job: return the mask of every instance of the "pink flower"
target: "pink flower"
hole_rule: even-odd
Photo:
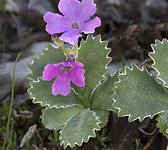
[[[77,0],[60,0],[58,7],[60,11],[64,16],[50,12],[47,12],[44,16],[44,20],[47,24],[46,27],[46,31],[50,34],[52,35],[56,33],[62,33],[62,36],[61,34],[60,39],[73,45],[77,45],[78,41],[78,38],[82,36],[81,33],[83,32],[87,34],[89,33],[93,33],[95,32],[95,28],[100,26],[101,24],[101,20],[97,17],[93,18],[95,19],[90,20],[90,17],[94,15],[96,12],[96,4],[93,3],[93,0],[84,0],[81,2],[80,2]]]
[[[55,78],[56,78],[52,86],[52,94],[56,96],[56,95],[60,94],[64,96],[66,96],[70,93],[71,89],[70,82],[71,84],[71,82],[80,87],[84,87],[85,85],[85,78],[84,76],[85,70],[80,68],[84,67],[84,65],[82,63],[78,62],[61,62],[63,63],[54,64],[50,64],[46,65],[46,66],[43,72],[42,79],[42,80],[49,81]]]

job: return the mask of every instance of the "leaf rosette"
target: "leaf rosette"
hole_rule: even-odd
[[[52,44],[49,44],[47,49],[42,50],[41,54],[38,58],[34,58],[32,63],[28,65],[30,73],[27,77],[31,80],[30,84],[30,88],[28,90],[30,97],[34,103],[39,103],[46,108],[43,110],[42,121],[47,128],[51,130],[59,130],[60,136],[60,141],[64,146],[65,149],[68,145],[73,148],[76,144],[77,145],[81,146],[83,142],[88,142],[89,138],[97,136],[95,132],[99,130],[107,124],[108,119],[109,111],[114,110],[112,97],[112,87],[117,80],[118,73],[105,79],[104,75],[107,70],[107,65],[111,60],[108,55],[111,49],[107,48],[108,42],[101,41],[101,36],[94,37],[90,34],[85,41],[83,39],[78,50],[78,61],[84,64],[85,74],[85,88],[76,87],[75,85],[71,84],[72,90],[68,96],[57,95],[57,96],[52,95],[51,87],[54,80],[47,82],[41,79],[44,68],[48,64],[54,64],[62,62],[66,59],[61,49],[61,47],[57,47]],[[86,106],[84,103],[85,100]]]

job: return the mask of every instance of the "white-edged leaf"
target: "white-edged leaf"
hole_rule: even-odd
[[[63,53],[61,48],[59,47],[55,47],[53,44],[49,43],[47,49],[43,49],[41,55],[39,57],[35,57],[32,61],[32,63],[27,65],[29,70],[30,70],[30,75],[29,73],[28,78],[32,80],[37,81],[39,77],[42,77],[42,75],[44,68],[47,64],[55,64],[65,61],[65,57]]]
[[[110,48],[107,48],[108,42],[102,41],[101,40],[101,36],[99,36],[93,37],[92,35],[88,35],[86,41],[82,40],[81,45],[79,49],[78,57],[78,61],[84,64],[84,68],[86,71],[85,76],[85,80],[86,84],[84,88],[84,91],[87,97],[90,98],[91,94],[100,83],[100,82],[103,78],[104,73],[107,71],[106,65],[111,61],[111,58],[108,57],[108,55],[111,50]]]
[[[53,107],[57,108],[73,106],[78,105],[82,105],[81,100],[75,92],[71,89],[71,91],[69,95],[68,96],[64,96],[60,95],[54,96],[52,93],[52,87],[53,81],[48,82],[41,80],[41,78],[40,77],[38,81],[31,81],[30,84],[31,88],[28,89],[28,93],[30,94],[30,98],[33,99],[34,104],[35,103],[39,103],[43,106],[47,106],[51,108]]]
[[[99,118],[101,122],[100,126],[102,127],[100,128],[104,128],[107,124],[109,116],[109,111],[100,109],[93,109],[93,110]]]
[[[157,122],[157,127],[159,127],[159,129],[160,133],[161,133],[168,138],[168,111],[165,112],[160,114],[158,118],[157,117],[158,124]]]
[[[115,111],[115,112],[117,111],[112,105],[114,101],[113,102],[112,95],[115,93],[113,92],[114,84],[117,80],[118,82],[118,78],[119,72],[117,72],[112,76],[108,75],[110,76],[104,81],[103,82],[94,92],[92,96],[92,108],[102,109],[111,111]]]
[[[60,140],[61,144],[63,144],[65,149],[68,145],[72,148],[76,145],[81,146],[83,142],[88,142],[89,138],[92,137],[96,137],[96,131],[101,129],[99,125],[101,122],[94,112],[89,110],[90,109],[85,109],[75,114],[66,124],[60,131]]]
[[[163,39],[162,42],[158,40],[155,41],[155,44],[152,44],[153,52],[149,53],[149,55],[154,62],[155,63],[151,66],[158,72],[157,78],[158,78],[164,82],[164,86],[168,87],[168,41],[167,39]]]
[[[132,120],[138,119],[141,121],[148,116],[152,118],[155,115],[165,111],[168,109],[168,94],[167,90],[156,82],[155,78],[150,75],[146,69],[147,68],[143,68],[141,71],[136,65],[132,65],[132,68],[125,67],[125,73],[119,75],[119,81],[115,83],[115,93],[113,96],[114,102],[115,100],[114,106],[119,109],[119,116],[121,117],[125,116],[129,116],[129,121],[134,121]]]
[[[57,130],[61,129],[70,118],[81,110],[80,108],[73,106],[66,108],[58,108],[60,109],[54,108],[47,108],[43,110],[43,115],[41,116],[42,122],[45,126],[47,128],[51,130]]]

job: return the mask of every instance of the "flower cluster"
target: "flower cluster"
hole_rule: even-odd
[[[60,0],[58,7],[60,11],[63,15],[58,14],[50,12],[47,12],[44,16],[44,20],[47,24],[46,27],[46,31],[51,35],[59,35],[59,39],[65,42],[67,42],[73,45],[77,45],[78,43],[78,39],[82,36],[82,32],[86,33],[86,34],[95,32],[95,28],[100,26],[101,24],[101,20],[97,17],[93,18],[95,19],[90,19],[90,17],[94,15],[96,12],[96,4],[94,4],[93,0],[84,0],[81,2],[77,0]],[[85,78],[84,76],[85,70],[80,68],[82,68],[85,66],[81,63],[68,60],[66,62],[62,62],[58,64],[48,64],[45,68],[43,72],[42,80],[49,81],[55,78],[57,78],[56,79],[53,84],[52,89],[52,94],[56,96],[56,95],[60,94],[64,96],[66,96],[70,93],[71,89],[71,85],[70,87],[71,82],[76,85],[80,87],[84,87],[85,85]]]

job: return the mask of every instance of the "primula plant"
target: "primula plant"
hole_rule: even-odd
[[[47,49],[44,49],[39,57],[34,59],[32,63],[28,65],[30,72],[27,78],[31,79],[29,93],[34,103],[39,103],[46,108],[43,110],[41,118],[44,125],[51,130],[58,130],[60,135],[60,142],[65,148],[69,145],[71,148],[77,145],[81,146],[83,142],[88,142],[89,138],[96,136],[96,132],[106,125],[108,118],[109,111],[113,110],[112,104],[113,102],[110,96],[112,95],[112,86],[116,78],[115,76],[107,78],[103,75],[107,72],[107,64],[112,60],[106,56],[111,50],[107,47],[108,43],[101,41],[101,36],[93,37],[92,35],[88,35],[86,41],[82,40],[78,48],[78,39],[82,36],[82,32],[86,33],[86,34],[95,32],[95,28],[101,25],[101,20],[97,17],[92,17],[96,12],[96,6],[93,2],[93,0],[84,0],[80,2],[77,0],[60,0],[58,7],[60,11],[63,15],[56,14],[48,11],[44,16],[44,21],[47,23],[46,30],[52,37],[54,43],[49,43]],[[70,48],[65,46],[63,42],[67,42],[73,46]]]
[[[61,144],[65,148],[68,146],[73,147],[76,145],[81,146],[83,142],[88,142],[89,138],[96,136],[96,131],[100,130],[107,124],[109,111],[116,111],[120,117],[125,116],[129,116],[129,122],[138,119],[141,121],[145,118],[150,116],[151,118],[157,114],[159,114],[158,121],[158,126],[163,134],[168,137],[168,119],[167,115],[168,107],[168,59],[166,59],[166,55],[168,55],[168,41],[164,40],[161,42],[157,40],[155,45],[152,45],[153,49],[153,52],[149,54],[154,62],[153,67],[158,73],[157,77],[153,77],[144,66],[142,69],[133,64],[130,68],[126,67],[122,73],[116,72],[113,76],[107,74],[107,66],[111,60],[108,56],[111,49],[107,48],[108,42],[102,41],[100,36],[93,37],[92,35],[88,35],[87,38],[79,43],[79,37],[82,37],[82,33],[88,34],[95,32],[95,28],[101,26],[100,18],[92,16],[96,13],[96,6],[92,0],[84,0],[81,2],[77,0],[60,0],[58,7],[62,15],[48,12],[44,15],[44,20],[46,23],[46,30],[51,36],[54,42],[48,44],[48,48],[43,50],[41,54],[38,58],[34,58],[31,64],[27,65],[31,73],[27,76],[31,81],[29,91],[30,97],[34,103],[39,103],[45,107],[42,113],[41,119],[46,128],[59,131],[59,139]],[[64,42],[70,43],[69,47],[65,46]],[[161,85],[156,79],[163,81]]]

